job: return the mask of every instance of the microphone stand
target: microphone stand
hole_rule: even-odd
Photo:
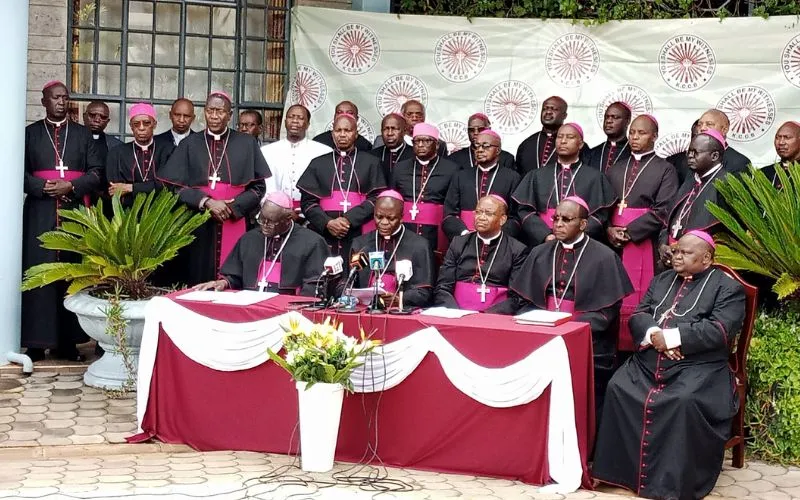
[[[372,303],[369,308],[368,313],[373,314],[380,314],[384,312],[384,307],[380,304],[379,289],[379,277],[378,272],[380,269],[376,266],[372,271],[374,279],[374,293]]]
[[[325,288],[327,291],[328,273],[326,269],[319,277],[316,281],[314,296],[318,300],[312,303],[307,303],[303,309],[308,310],[315,310],[326,309],[329,305],[330,298],[325,296],[328,294],[326,292],[320,293],[320,285],[323,281],[327,284]]]
[[[400,302],[397,308],[389,311],[389,314],[398,315],[408,315],[412,313],[412,308],[406,309],[403,306],[403,291],[402,289],[405,283],[404,276],[400,275],[398,278],[398,285],[396,290],[392,298],[392,304],[399,293],[400,298]]]
[[[348,297],[354,285],[355,279],[357,275],[357,271],[352,273],[352,271],[357,268],[353,267],[351,273],[348,277],[342,290],[342,295],[341,293],[340,299],[343,297]],[[347,299],[349,300],[341,307],[338,308],[339,312],[345,312],[345,313],[357,311],[356,305],[352,303],[351,299]]]

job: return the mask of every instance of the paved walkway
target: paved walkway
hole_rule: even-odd
[[[169,494],[171,498],[214,497],[224,499],[257,498],[263,499],[304,498],[342,499],[433,499],[453,497],[480,499],[558,499],[618,498],[632,495],[621,490],[606,488],[596,492],[580,491],[566,496],[538,494],[536,487],[513,481],[461,475],[433,473],[407,469],[364,467],[338,463],[333,474],[307,474],[300,471],[293,457],[246,452],[196,453],[187,447],[155,443],[136,445],[119,444],[135,430],[135,398],[109,399],[102,391],[84,386],[78,373],[37,372],[27,379],[6,371],[0,378],[0,497],[55,498],[121,498],[133,495],[155,499]],[[800,469],[750,462],[746,468],[739,470],[726,466],[711,496],[729,498],[787,499],[800,498]]]

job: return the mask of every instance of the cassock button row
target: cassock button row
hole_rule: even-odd
[[[563,259],[563,263],[566,264],[568,263],[567,259]]]

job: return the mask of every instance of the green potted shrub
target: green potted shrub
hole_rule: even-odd
[[[734,268],[765,277],[761,293],[768,292],[764,283],[769,282],[777,298],[777,306],[759,312],[747,360],[748,386],[746,417],[749,429],[748,446],[749,453],[765,460],[796,463],[800,462],[800,330],[800,303],[797,296],[800,291],[800,162],[786,168],[776,167],[776,179],[782,188],[777,190],[763,172],[753,169],[739,176],[730,175],[715,184],[728,207],[727,211],[709,202],[708,209],[727,228],[727,234],[718,235],[717,260]]]
[[[193,232],[209,218],[208,214],[189,211],[174,194],[166,190],[137,195],[130,209],[123,208],[118,195],[112,198],[113,215],[110,219],[104,215],[101,199],[95,206],[58,211],[62,222],[58,229],[41,235],[42,247],[51,250],[74,252],[82,257],[81,262],[58,262],[39,264],[26,270],[22,285],[24,291],[63,280],[69,283],[64,307],[76,314],[83,330],[105,350],[105,354],[89,366],[83,380],[87,385],[117,390],[128,388],[134,379],[144,323],[144,308],[151,297],[165,293],[166,289],[153,286],[148,279],[155,270],[177,256],[178,251],[193,241]]]

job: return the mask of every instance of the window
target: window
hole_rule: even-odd
[[[71,111],[75,119],[82,114],[87,101],[99,99],[108,103],[111,113],[107,133],[127,138],[130,134],[125,110],[134,102],[149,101],[157,108],[158,132],[170,129],[168,114],[171,103],[178,97],[186,97],[194,101],[197,115],[193,129],[198,130],[204,127],[203,104],[210,90],[224,90],[230,94],[234,102],[233,126],[240,111],[253,108],[264,113],[264,138],[278,138],[287,82],[289,21],[289,0],[69,0],[70,25],[67,76],[75,106]]]

